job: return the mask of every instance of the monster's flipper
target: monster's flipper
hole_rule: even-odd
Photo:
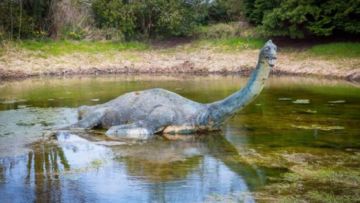
[[[101,121],[101,118],[105,115],[106,111],[105,109],[98,109],[96,110],[74,124],[68,127],[69,128],[92,128],[97,126],[100,125]]]

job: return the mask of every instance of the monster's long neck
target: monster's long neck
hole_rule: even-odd
[[[269,65],[266,63],[264,58],[260,56],[255,70],[252,73],[245,87],[235,93],[224,99],[213,103],[209,104],[209,112],[210,119],[216,123],[216,124],[220,124],[236,112],[241,110],[256,98],[262,90],[265,82],[269,75],[270,69]]]

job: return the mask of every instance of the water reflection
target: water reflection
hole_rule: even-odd
[[[266,183],[266,178],[265,171],[273,170],[271,168],[261,168],[243,163],[239,156],[238,150],[226,139],[222,133],[214,133],[205,135],[197,135],[190,137],[186,140],[177,141],[159,140],[153,140],[143,144],[114,148],[113,150],[120,158],[120,160],[125,161],[131,175],[138,177],[145,178],[151,181],[166,181],[170,179],[180,179],[187,176],[188,172],[194,169],[204,167],[204,159],[211,157],[211,161],[219,162],[233,172],[241,176],[245,181],[248,188],[254,188]],[[274,170],[281,172],[281,169],[274,168]],[[260,170],[264,173],[259,173]]]
[[[216,194],[223,195],[241,194],[246,196],[237,195],[237,198],[245,199],[249,202],[253,201],[249,191],[254,187],[265,181],[260,169],[244,164],[238,158],[238,151],[220,134],[214,134],[206,136],[194,136],[185,140],[171,141],[161,138],[145,142],[133,142],[129,143],[119,142],[112,142],[111,146],[104,146],[105,140],[91,141],[73,134],[59,134],[55,140],[37,142],[31,145],[31,151],[26,155],[13,158],[0,158],[0,196],[6,201],[14,201],[57,202],[77,198],[77,200],[91,201],[174,202],[202,202]]]
[[[25,180],[25,184],[30,186],[34,188],[35,200],[46,202],[60,202],[61,198],[61,182],[59,179],[59,175],[60,171],[66,171],[70,169],[69,163],[68,162],[61,147],[54,145],[37,144],[33,146],[33,151],[29,152],[27,162],[27,175]],[[47,191],[60,191],[55,193]]]

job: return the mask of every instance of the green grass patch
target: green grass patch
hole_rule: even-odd
[[[185,52],[189,53],[194,52],[205,49],[215,49],[216,51],[223,52],[221,51],[227,52],[247,50],[259,49],[263,47],[266,41],[265,39],[255,38],[234,37],[232,38],[206,39],[198,39],[186,44],[180,45],[175,47],[165,48],[158,51],[164,54],[175,54],[179,52]]]
[[[224,49],[225,50],[237,50],[254,49],[258,49],[263,47],[266,41],[265,39],[255,38],[254,38],[253,38],[233,37],[235,38],[214,39],[210,39],[202,40],[199,43],[203,45],[206,44]]]
[[[39,55],[46,56],[57,56],[66,54],[77,53],[101,53],[121,51],[136,51],[145,50],[149,48],[147,44],[139,42],[108,42],[96,41],[98,42],[90,41],[34,41],[30,40],[28,41],[22,41],[17,44],[20,48],[33,51],[37,51]]]
[[[339,57],[351,58],[360,57],[360,43],[358,42],[337,42],[335,43],[323,44],[314,46],[308,50],[309,54],[312,54],[320,56],[341,58]]]
[[[336,203],[345,203],[358,202],[360,199],[360,195],[358,194],[345,195],[339,194],[341,195],[336,195],[330,192],[317,191],[315,190],[316,191],[311,191],[306,194],[306,196],[310,201],[311,202],[317,202]]]

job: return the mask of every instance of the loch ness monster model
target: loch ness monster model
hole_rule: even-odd
[[[222,100],[206,104],[199,103],[188,99],[167,90],[158,88],[141,91],[130,92],[120,96],[106,103],[92,106],[82,106],[78,108],[79,121],[68,127],[73,128],[84,128],[86,129],[98,127],[108,129],[106,135],[113,138],[127,138],[146,139],[151,137],[156,134],[189,134],[201,131],[208,131],[219,130],[224,121],[235,113],[241,110],[256,98],[262,90],[265,82],[269,76],[271,68],[275,65],[277,52],[277,47],[270,39],[261,50],[259,56],[256,68],[252,73],[246,85],[240,90]]]

